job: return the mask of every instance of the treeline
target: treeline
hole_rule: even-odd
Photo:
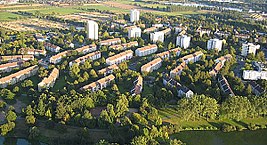
[[[237,96],[230,97],[220,104],[216,99],[208,97],[204,95],[198,95],[191,98],[184,98],[178,101],[177,109],[177,113],[180,118],[187,121],[190,120],[197,120],[204,119],[208,120],[213,119],[230,119],[239,121],[243,119],[249,118],[253,118],[264,117],[267,115],[267,110],[266,106],[267,102],[267,98],[265,97],[252,97],[252,98]]]
[[[195,11],[199,9],[195,7],[184,6],[180,6],[172,5],[171,6],[167,6],[165,10],[165,11],[169,12],[173,12],[188,11]]]

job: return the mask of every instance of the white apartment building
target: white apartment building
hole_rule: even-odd
[[[4,73],[9,72],[17,68],[18,68],[22,67],[25,61],[19,61],[17,62],[13,62],[2,64],[0,64],[0,73]]]
[[[106,76],[103,78],[102,78],[95,82],[93,82],[81,88],[80,89],[84,91],[88,90],[92,92],[97,92],[95,91],[101,90],[111,84],[111,83],[115,78],[115,76],[111,74],[107,76]]]
[[[109,66],[98,71],[98,74],[106,76],[108,74],[112,74],[114,70],[120,69],[119,68],[116,64],[112,64],[114,65]]]
[[[137,27],[132,28],[128,29],[128,38],[134,38],[141,37],[141,28]]]
[[[113,45],[121,43],[121,39],[119,38],[112,38],[114,39],[109,39],[101,41],[100,40],[100,44],[99,42],[100,46],[104,45],[109,46],[109,45]]]
[[[97,40],[98,38],[98,25],[95,21],[89,20],[87,22],[87,37],[88,39]]]
[[[153,44],[154,45],[150,45],[139,48],[135,50],[136,57],[137,56],[144,56],[149,55],[156,52],[158,48],[157,45]]]
[[[94,44],[90,44],[92,45],[88,45],[75,49],[78,53],[86,54],[97,50],[97,46]]]
[[[256,54],[256,50],[259,49],[260,49],[260,45],[255,45],[252,43],[248,43],[246,44],[242,44],[242,48],[241,55],[243,56],[247,56],[249,54],[254,54],[255,55]]]
[[[44,42],[44,46],[46,50],[48,50],[52,52],[58,53],[59,52],[61,48],[60,47],[50,43],[46,42]]]
[[[176,46],[180,46],[182,48],[187,49],[190,45],[190,43],[191,37],[184,35],[180,35],[182,36],[177,36],[176,45]]]
[[[185,61],[184,63],[183,61],[181,64],[174,69],[170,71],[170,76],[171,78],[175,78],[175,76],[180,75],[181,75],[182,72],[186,65]]]
[[[31,49],[27,48],[21,48],[20,50],[22,55],[23,54],[26,55],[24,54],[37,56],[44,55],[45,57],[46,53],[46,50]]]
[[[125,51],[110,57],[106,59],[106,64],[108,65],[119,64],[123,62],[132,58],[133,56],[133,51],[131,50],[127,50]]]
[[[10,62],[22,61],[23,59],[23,61],[34,60],[34,55],[12,55],[10,56],[0,56],[0,61],[3,62],[7,61]]]
[[[35,65],[19,71],[13,74],[6,76],[2,78],[0,78],[0,88],[5,88],[9,85],[13,85],[30,77],[34,75],[38,72],[39,67],[36,65]]]
[[[181,51],[180,48],[176,48],[166,51],[156,54],[156,56],[161,58],[162,59],[169,58],[173,52],[174,53],[175,53],[176,56],[179,56]]]
[[[164,33],[162,32],[153,32],[155,33],[150,33],[150,40],[154,43],[158,42],[156,41],[164,42]]]
[[[59,70],[56,68],[54,68],[48,77],[45,77],[38,85],[38,90],[39,92],[43,90],[44,89],[48,89],[54,86],[54,84],[56,80],[59,76]]]
[[[61,63],[62,58],[66,56],[69,52],[70,51],[64,51],[55,55],[50,58],[50,63],[55,64],[59,63],[60,61]]]
[[[141,72],[153,72],[155,70],[159,69],[161,67],[162,63],[162,59],[161,58],[157,58],[153,60],[146,64],[141,67]]]
[[[209,50],[214,49],[218,49],[216,50],[221,51],[222,47],[222,40],[216,39],[210,39],[209,41],[208,39],[207,46],[208,51]]]
[[[248,70],[244,70],[243,73],[243,79],[246,80],[260,80],[262,79],[267,80],[267,71],[260,71]]]
[[[85,61],[90,59],[91,60],[93,61],[98,59],[101,58],[101,52],[100,51],[96,51],[91,53],[90,53],[84,56],[80,57],[73,61],[69,62],[69,67],[70,67],[75,63],[79,65],[85,63]]]
[[[187,64],[190,62],[196,63],[195,62],[199,61],[204,54],[200,51],[198,51],[192,54],[187,55],[181,58],[182,60],[183,61]]]
[[[130,16],[130,21],[133,22],[138,22],[139,20],[140,15],[140,11],[139,11],[135,9],[133,9],[132,11],[131,9]]]

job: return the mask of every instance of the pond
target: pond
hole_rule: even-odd
[[[29,141],[26,139],[19,138],[7,137],[1,137],[0,135],[0,145],[46,145],[46,144],[38,142],[39,141],[35,141],[31,142],[33,141]]]
[[[267,145],[267,129],[263,129],[259,130],[251,131],[250,130],[230,132],[226,133],[221,131],[183,131],[179,133],[172,135],[171,136],[172,139],[176,138],[182,141],[188,145]]]

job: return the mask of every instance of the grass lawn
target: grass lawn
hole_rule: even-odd
[[[251,131],[247,130],[239,132],[238,131],[225,133],[220,131],[185,131],[177,133],[178,134],[171,135],[171,138],[176,138],[182,141],[188,145],[266,145],[267,141],[267,130],[265,129],[259,129],[261,130]]]
[[[63,89],[63,87],[67,85],[67,82],[65,80],[65,75],[63,75],[59,77],[56,81],[53,88],[51,88],[51,91],[56,91],[62,89]]]
[[[33,12],[38,11],[43,14],[51,14],[55,13],[56,14],[63,15],[75,13],[83,12],[85,11],[80,10],[70,7],[58,8],[60,7],[46,7],[46,8],[35,10],[30,10],[27,12]]]
[[[0,23],[1,21],[16,20],[23,17],[23,16],[9,12],[0,12]]]
[[[177,115],[176,111],[174,108],[174,106],[166,108],[164,108],[159,110],[159,113],[161,117],[162,117],[164,122],[168,122],[174,124],[179,125],[183,128],[188,128],[207,127],[215,127],[220,128],[222,124],[230,124],[236,126],[238,126],[242,128],[246,128],[248,124],[253,123],[259,125],[267,125],[267,118],[262,118],[248,119],[244,119],[240,121],[232,120],[228,119],[216,120],[209,120],[209,121],[202,119],[204,120],[192,121],[184,121],[180,119]]]

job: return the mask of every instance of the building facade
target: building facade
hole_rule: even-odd
[[[144,56],[149,55],[155,53],[158,49],[157,45],[153,44],[154,45],[150,45],[139,48],[135,50],[136,57],[137,56]]]
[[[164,33],[162,32],[153,32],[155,33],[150,33],[150,40],[154,43],[158,42],[156,41],[164,42]]]
[[[182,36],[177,36],[176,45],[176,46],[180,46],[182,48],[187,49],[190,45],[190,43],[191,37],[184,35],[180,35]]]
[[[54,68],[48,77],[45,77],[38,85],[38,90],[39,92],[43,90],[44,89],[48,89],[53,87],[57,78],[59,77],[59,70],[56,68]]]
[[[141,67],[141,72],[153,72],[155,70],[159,69],[161,67],[162,63],[162,59],[161,58],[157,58],[153,60],[146,64]]]
[[[133,22],[138,22],[139,20],[140,15],[140,11],[139,11],[135,9],[134,9],[130,11],[130,21]]]
[[[222,40],[216,39],[210,39],[209,41],[208,39],[207,45],[207,49],[210,50],[215,49],[219,51],[223,50],[222,49]]]
[[[133,51],[131,50],[127,50],[125,51],[110,57],[106,59],[106,64],[108,65],[119,64],[123,62],[132,58],[133,56]]]
[[[79,65],[85,63],[86,60],[92,60],[93,61],[98,59],[101,58],[101,52],[100,51],[97,51],[90,53],[84,56],[78,58],[73,61],[69,62],[69,67],[71,67],[74,63]]]
[[[97,40],[98,38],[98,25],[95,21],[89,20],[87,22],[87,37],[88,39]]]
[[[137,27],[133,27],[135,28],[130,28],[128,31],[128,38],[134,38],[141,37],[141,28]]]
[[[84,91],[87,91],[88,90],[92,92],[97,92],[95,91],[102,90],[104,88],[105,88],[110,85],[113,80],[115,80],[115,76],[111,74],[107,76],[106,76],[103,78],[102,78],[95,82],[93,82],[81,88],[80,89]]]
[[[247,44],[242,44],[242,48],[241,55],[243,56],[247,56],[249,54],[254,54],[255,56],[257,49],[260,49],[260,45],[255,45],[252,43],[245,43]]]

